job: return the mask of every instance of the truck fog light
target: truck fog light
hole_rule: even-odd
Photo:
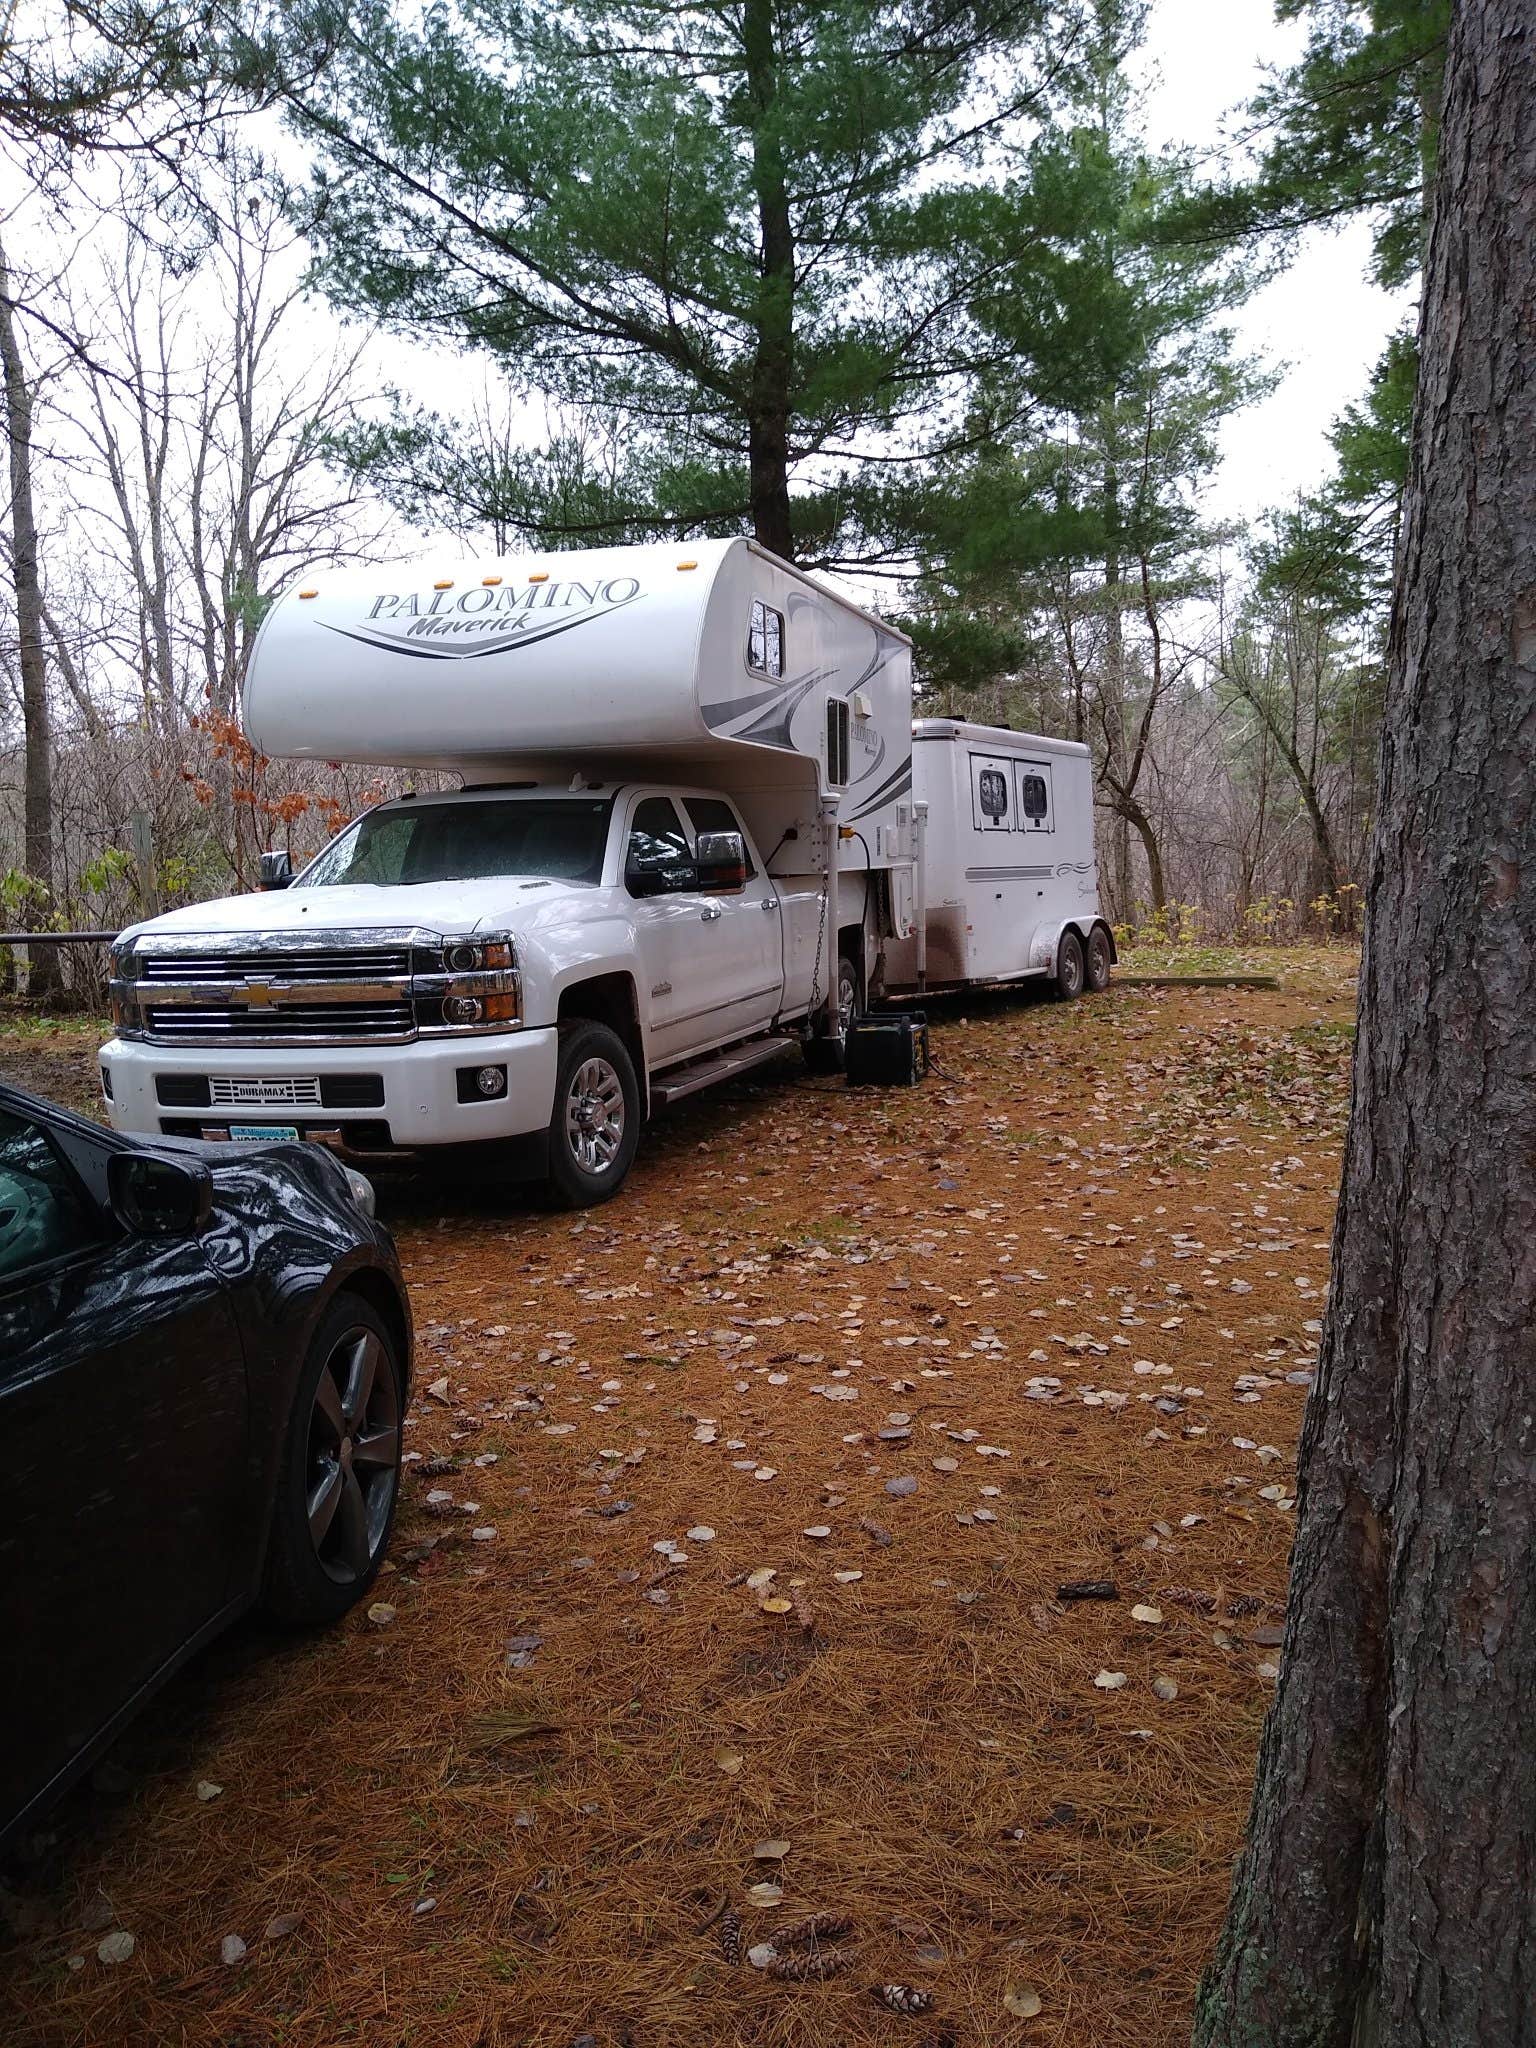
[[[445,1021],[456,1024],[473,1024],[482,1017],[482,1003],[475,997],[447,997],[444,1002]]]
[[[456,1068],[455,1075],[457,1100],[461,1104],[471,1104],[493,1102],[505,1099],[508,1087],[507,1068],[502,1065],[487,1065],[478,1067],[468,1066]]]

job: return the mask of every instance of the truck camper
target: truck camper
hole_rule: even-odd
[[[987,729],[911,719],[911,644],[892,627],[748,540],[592,550],[504,560],[319,573],[274,603],[255,644],[245,685],[244,725],[270,756],[344,760],[456,774],[460,788],[406,795],[361,814],[295,876],[283,854],[264,856],[264,892],[178,910],[122,933],[113,952],[114,1039],[102,1050],[110,1113],[121,1129],[254,1141],[308,1136],[371,1158],[495,1140],[509,1171],[544,1177],[573,1206],[605,1199],[621,1185],[650,1111],[797,1043],[815,1069],[838,1068],[855,1011],[880,995],[930,985],[929,951],[947,980],[1011,959],[1002,924],[1037,884],[1050,856],[1074,858],[1069,926],[1043,939],[1043,891],[1033,897],[1027,941],[1011,971],[1057,974],[1074,947],[1080,988],[1098,931],[1089,809],[1072,828],[1086,756],[1032,741],[1018,760],[1049,756],[1043,822],[1031,781],[1014,765],[1020,735],[991,733],[1018,847],[1003,845],[986,781],[982,857],[946,817]],[[943,894],[931,946],[923,892],[933,820],[913,779],[932,752]]]

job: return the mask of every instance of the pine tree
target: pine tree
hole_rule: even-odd
[[[747,529],[779,553],[830,562],[860,551],[867,503],[882,472],[914,476],[966,440],[966,397],[994,347],[980,315],[989,303],[1016,301],[1009,351],[1048,376],[1066,348],[1061,235],[1073,196],[1029,179],[1029,152],[1056,91],[1051,69],[1071,46],[1069,8],[1041,0],[579,0],[557,9],[521,0],[455,0],[422,13],[392,0],[363,0],[339,61],[297,110],[298,125],[326,156],[313,201],[325,283],[338,302],[404,329],[470,345],[562,412],[568,441],[540,458],[467,450],[448,408],[398,416],[350,452],[403,500],[419,505],[438,476],[484,520],[566,542],[639,533]],[[626,436],[618,462],[570,461],[569,435],[594,419]]]

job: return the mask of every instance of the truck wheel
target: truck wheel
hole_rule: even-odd
[[[1108,987],[1111,969],[1111,947],[1109,938],[1102,926],[1096,926],[1090,934],[1086,947],[1085,968],[1086,988],[1093,993],[1101,993]]]
[[[852,958],[841,953],[838,960],[838,1002],[836,1031],[830,1035],[819,1035],[806,1039],[803,1044],[804,1056],[811,1073],[834,1074],[844,1071],[849,1024],[858,1006],[859,990],[858,972]]]
[[[1064,1000],[1074,999],[1083,992],[1085,977],[1085,963],[1082,943],[1075,931],[1069,930],[1063,934],[1059,944],[1055,982],[1058,995]]]
[[[575,1208],[595,1205],[612,1197],[624,1182],[637,1149],[640,1120],[639,1089],[632,1060],[621,1039],[609,1027],[584,1022],[562,1036],[554,1105],[550,1128],[549,1185],[560,1206]]]

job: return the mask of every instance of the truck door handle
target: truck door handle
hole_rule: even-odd
[[[718,921],[723,914],[720,905],[709,904],[704,907],[700,913],[702,921]]]

